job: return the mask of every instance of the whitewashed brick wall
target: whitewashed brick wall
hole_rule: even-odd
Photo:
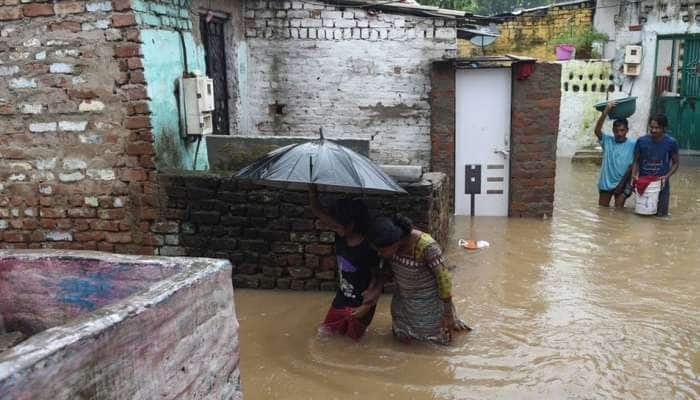
[[[247,57],[238,60],[241,103],[239,114],[241,135],[317,136],[319,128],[323,127],[326,137],[370,140],[370,155],[373,160],[383,163],[430,165],[430,72],[433,61],[456,56],[456,29],[454,20],[384,13],[362,8],[340,8],[296,1],[258,1],[246,3],[244,14]]]

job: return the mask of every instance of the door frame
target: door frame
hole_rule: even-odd
[[[652,115],[656,113],[658,108],[657,100],[661,98],[660,93],[657,93],[656,71],[658,66],[660,41],[665,40],[700,40],[700,33],[677,33],[675,34],[669,34],[657,35],[655,45],[655,49],[652,78],[653,89],[651,92],[651,105],[650,114]],[[682,86],[678,86],[679,95],[682,88]],[[700,131],[697,126],[695,131]],[[682,80],[679,85],[683,85]]]
[[[512,157],[512,137],[513,131],[512,127],[513,115],[513,103],[512,99],[513,95],[515,78],[514,76],[514,68],[518,64],[513,62],[508,65],[480,65],[476,67],[471,67],[467,65],[456,63],[454,72],[455,88],[455,100],[456,98],[456,90],[457,70],[482,69],[506,69],[510,70],[511,79],[510,80],[510,88],[511,98],[509,102],[510,124],[508,135],[509,147],[510,145],[508,160],[508,173],[505,179],[507,179],[509,188],[507,202],[507,213],[505,217],[511,217],[512,189],[511,191],[513,162]],[[452,214],[455,215],[456,207],[456,183],[452,189]],[[455,149],[452,162],[453,166],[453,170],[456,175],[456,166],[457,149]],[[454,119],[455,128],[454,133],[454,139],[456,143],[457,130],[456,121],[457,113],[455,108]]]

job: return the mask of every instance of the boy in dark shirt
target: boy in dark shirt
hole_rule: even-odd
[[[336,233],[335,248],[339,279],[339,286],[331,306],[320,328],[321,333],[333,333],[346,335],[357,341],[362,336],[373,318],[377,302],[365,302],[363,296],[364,292],[373,288],[377,283],[376,277],[378,272],[380,259],[365,237],[370,222],[369,213],[365,204],[360,200],[339,199],[330,214],[320,206],[316,189],[312,184],[309,193],[310,204],[312,213]]]
[[[640,177],[648,176],[657,177],[661,182],[662,188],[659,196],[657,212],[657,216],[666,216],[668,212],[670,193],[670,183],[669,178],[677,171],[679,164],[678,144],[676,140],[665,133],[668,123],[667,119],[665,115],[660,114],[652,118],[649,125],[650,134],[642,137],[638,139],[635,148],[635,160],[633,167],[632,175],[635,182]]]

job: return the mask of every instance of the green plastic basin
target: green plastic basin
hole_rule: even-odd
[[[626,98],[615,100],[616,104],[614,108],[607,114],[610,119],[620,119],[627,118],[634,114],[636,110],[636,101],[637,97],[626,97]],[[594,107],[599,111],[603,111],[608,103],[606,102],[597,103]]]

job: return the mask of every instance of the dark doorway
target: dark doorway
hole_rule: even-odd
[[[215,109],[212,114],[213,124],[213,134],[220,135],[229,135],[228,97],[228,89],[227,85],[225,47],[224,25],[228,20],[216,17],[211,18],[208,23],[206,15],[200,17],[200,28],[202,40],[205,50],[206,74],[213,80],[214,90]]]

